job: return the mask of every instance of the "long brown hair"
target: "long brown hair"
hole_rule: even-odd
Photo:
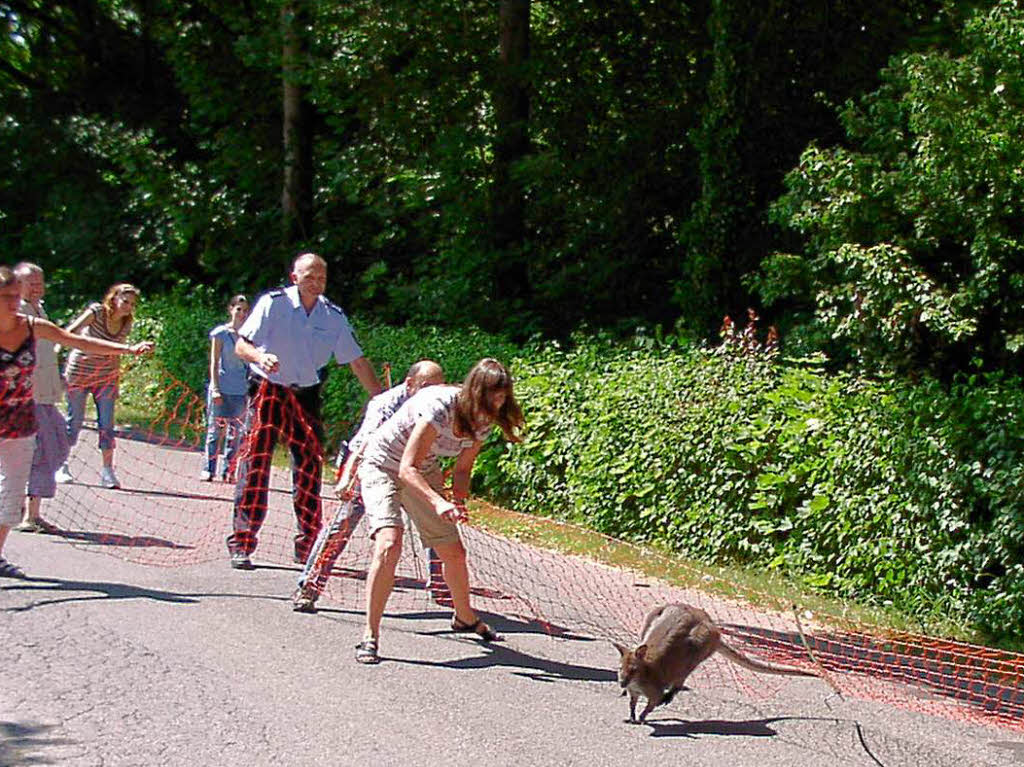
[[[494,358],[484,358],[477,362],[467,375],[456,400],[454,422],[457,433],[467,436],[472,435],[485,424],[492,423],[501,429],[506,439],[512,442],[520,442],[522,438],[517,434],[525,424],[525,419],[513,393],[513,380],[507,369]],[[489,395],[496,391],[505,391],[506,399],[497,412],[490,412]]]
[[[129,283],[116,283],[109,288],[101,302],[108,318],[111,316],[114,308],[113,303],[115,297],[123,293],[130,293],[139,296],[140,292],[135,286]],[[132,319],[134,315],[133,312],[128,315],[127,319]]]

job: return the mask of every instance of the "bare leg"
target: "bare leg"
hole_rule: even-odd
[[[113,460],[114,448],[106,448],[101,450],[103,466],[109,468],[113,468]]]
[[[38,496],[33,496],[29,495],[27,498],[27,513],[24,521],[32,521],[40,519],[40,514],[41,498]]]
[[[7,539],[10,528],[6,526],[0,524],[0,557],[2,557],[3,547]]]
[[[401,552],[403,533],[403,528],[385,527],[377,531],[374,537],[374,550],[373,559],[368,574],[366,592],[366,622],[364,638],[378,640],[381,619],[394,584],[395,573]]]
[[[455,610],[455,616],[461,623],[472,624],[477,621],[477,617],[470,604],[469,593],[469,576],[466,558],[466,551],[460,540],[451,543],[437,544],[434,547],[443,562],[443,576],[450,590]]]

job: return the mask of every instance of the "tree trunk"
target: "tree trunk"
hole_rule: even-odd
[[[284,168],[282,198],[283,234],[285,246],[291,246],[310,239],[312,232],[313,202],[313,129],[312,110],[307,98],[304,80],[307,57],[308,0],[291,0],[282,6],[281,17],[283,41],[282,51]]]
[[[495,267],[496,297],[514,299],[528,294],[528,277],[524,252],[525,230],[525,196],[522,183],[513,178],[512,167],[529,152],[529,99],[528,84],[525,70],[529,56],[529,34],[530,0],[500,0],[499,10],[500,50],[494,89],[494,106],[496,126],[491,204],[493,245],[500,254]]]

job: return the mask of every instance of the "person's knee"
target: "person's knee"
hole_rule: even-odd
[[[378,530],[375,539],[375,546],[374,550],[375,558],[380,562],[389,566],[397,565],[401,553],[402,541],[401,531],[396,528],[383,528]]]
[[[459,540],[455,542],[447,544],[435,544],[434,548],[444,564],[448,565],[464,565],[466,562],[466,549]]]

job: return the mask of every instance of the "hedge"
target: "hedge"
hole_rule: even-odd
[[[1020,380],[979,375],[962,378],[950,386],[930,380],[871,379],[829,372],[818,359],[786,360],[755,351],[622,345],[594,336],[577,336],[570,347],[541,343],[524,350],[486,333],[354,323],[369,359],[392,364],[396,381],[416,358],[433,357],[445,367],[449,380],[458,381],[478,358],[491,355],[510,362],[529,427],[524,444],[509,447],[495,434],[479,458],[474,479],[475,490],[523,511],[572,520],[607,534],[660,545],[710,563],[736,563],[784,571],[825,592],[870,603],[889,603],[908,615],[961,620],[999,640],[1019,641],[1024,633],[1024,394]],[[139,336],[155,338],[159,363],[199,391],[204,386],[208,329],[226,316],[212,296],[199,289],[147,300],[139,324]],[[323,412],[335,440],[346,431],[366,397],[348,370],[334,370],[325,385]]]

